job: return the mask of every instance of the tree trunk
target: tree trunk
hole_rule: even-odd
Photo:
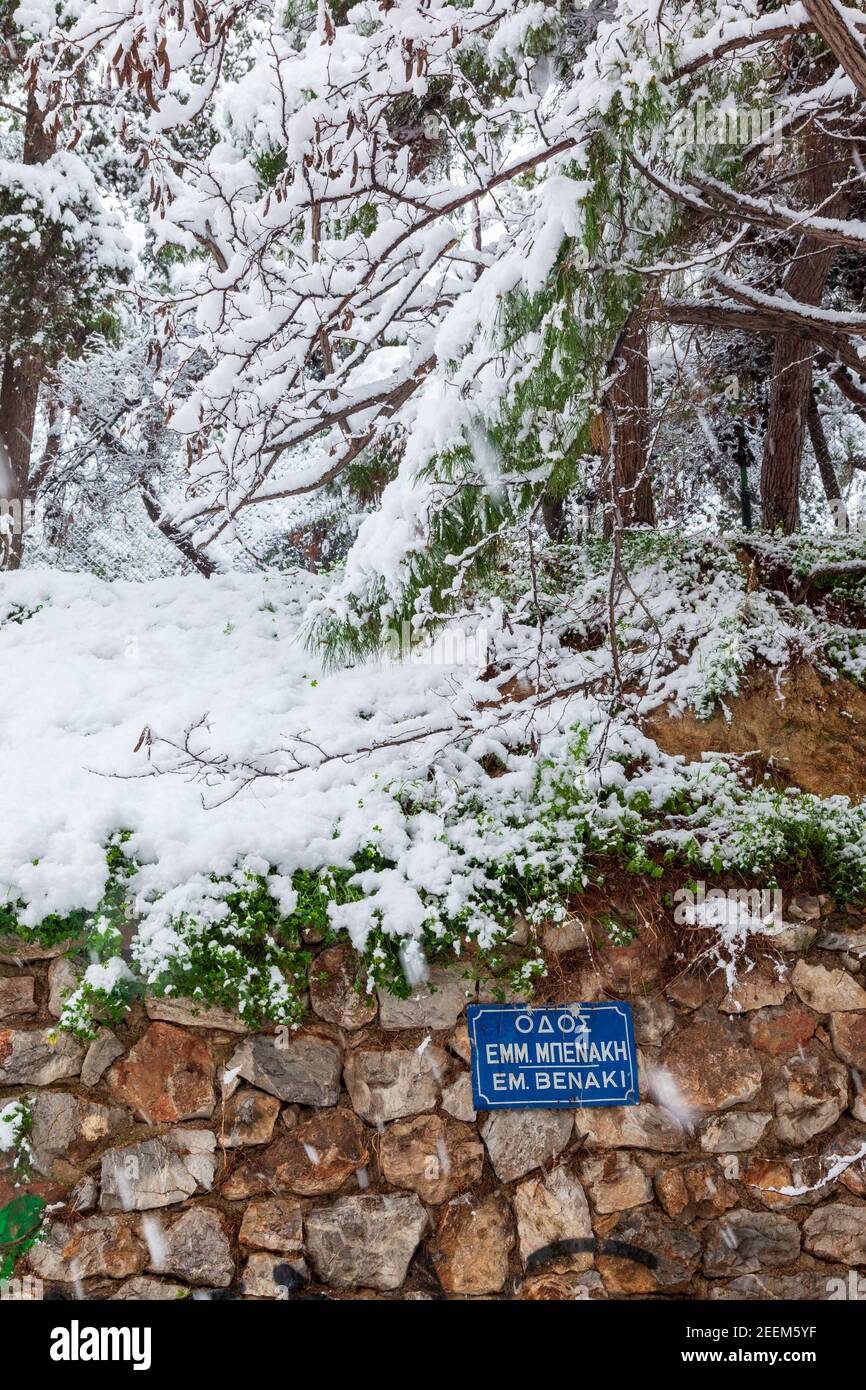
[[[810,439],[826,496],[833,512],[835,522],[838,526],[843,513],[843,495],[835,471],[820,415],[814,390],[811,390],[807,412],[807,420]]]
[[[718,487],[722,503],[739,511],[743,530],[751,531],[753,523],[749,479],[749,468],[753,459],[743,415],[730,413],[723,416],[717,432],[719,458],[717,466],[713,467],[712,456],[707,462],[707,475]]]
[[[746,427],[742,418],[738,416],[734,421],[733,431],[734,443],[733,457],[737,469],[741,518],[743,530],[752,531],[753,521],[748,472],[752,457]]]
[[[4,517],[1,556],[4,569],[18,569],[21,562],[29,496],[29,475],[32,440],[42,367],[38,359],[28,357],[15,363],[8,352],[4,358],[0,395],[0,436],[4,449],[6,468],[0,467],[0,479],[3,483],[3,497],[0,501],[0,512]]]
[[[548,535],[553,542],[563,541],[566,533],[567,523],[565,499],[546,497],[542,500],[541,509],[542,519]]]
[[[6,344],[3,357],[2,380],[0,384],[0,442],[5,454],[5,469],[0,465],[0,482],[9,493],[0,504],[0,513],[11,519],[4,523],[0,554],[0,564],[7,569],[19,569],[23,553],[24,529],[30,497],[30,468],[32,443],[40,385],[45,371],[45,364],[40,355]],[[24,129],[22,162],[29,166],[45,163],[55,149],[56,137],[45,132],[40,111],[32,94],[28,100]]]
[[[866,97],[866,54],[859,37],[834,0],[804,0],[804,8],[827,45],[854,84],[861,96]]]
[[[785,332],[776,337],[772,369],[768,417],[761,472],[763,526],[770,531],[780,527],[789,534],[799,526],[799,483],[812,383],[813,342],[798,332]],[[843,191],[831,197],[845,171],[828,136],[813,134],[806,144],[805,156],[811,168],[807,178],[809,204],[822,216],[843,216],[848,200]],[[782,287],[786,293],[801,303],[819,305],[835,249],[803,236],[798,242]]]
[[[649,370],[646,324],[637,311],[633,311],[626,324],[614,355],[623,367],[607,395],[607,405],[611,418],[613,439],[605,460],[605,535],[608,539],[613,529],[614,512],[618,509],[622,526],[654,525],[655,517],[649,474]]]

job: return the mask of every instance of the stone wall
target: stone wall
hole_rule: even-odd
[[[755,966],[728,995],[721,974],[707,980],[670,957],[639,973],[640,997],[633,997],[645,1100],[637,1108],[476,1113],[472,1110],[464,1007],[478,991],[456,972],[435,971],[436,992],[406,1002],[355,993],[355,959],[343,946],[321,952],[312,971],[310,1023],[298,1032],[246,1033],[237,1018],[213,1009],[194,1018],[184,1002],[151,1002],[86,1048],[54,1028],[71,969],[66,958],[0,958],[0,1099],[31,1097],[35,1189],[63,1206],[27,1262],[54,1296],[147,1299],[189,1296],[418,1298],[480,1297],[544,1299],[667,1296],[701,1299],[848,1296],[866,1259],[866,1101],[859,1077],[866,1074],[866,997],[860,965],[866,934],[824,919],[791,933],[787,950]],[[538,998],[599,998],[628,976],[634,949],[601,960],[560,929],[550,975]],[[0,1205],[12,1196],[9,1172],[0,1171]],[[539,1259],[537,1252],[565,1240],[573,1243]]]

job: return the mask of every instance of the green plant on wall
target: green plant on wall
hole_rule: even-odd
[[[45,1199],[35,1194],[26,1193],[17,1196],[4,1206],[0,1207],[0,1288],[11,1276],[17,1260],[29,1251],[40,1237],[43,1217],[46,1206]]]

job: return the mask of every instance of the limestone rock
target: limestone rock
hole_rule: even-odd
[[[866,1265],[866,1207],[837,1202],[820,1207],[811,1213],[804,1224],[803,1231],[804,1248],[810,1253],[822,1259],[838,1261],[846,1265]]]
[[[535,1301],[588,1301],[605,1300],[607,1296],[601,1277],[594,1269],[581,1275],[548,1271],[525,1279],[521,1284],[518,1297],[522,1300]]]
[[[229,1061],[227,1070],[235,1071],[247,1081],[283,1101],[318,1107],[328,1107],[336,1104],[339,1097],[342,1060],[340,1048],[332,1041],[312,1033],[302,1032],[287,1039],[282,1035],[257,1034],[244,1040]]]
[[[639,998],[632,1002],[635,1042],[641,1046],[659,1046],[674,1026],[676,1019],[675,1011],[663,994],[657,994],[647,998]]]
[[[586,1136],[586,1144],[589,1149],[637,1148],[665,1152],[679,1152],[689,1148],[690,1140],[688,1132],[675,1115],[664,1107],[647,1102],[642,1102],[635,1106],[608,1109],[602,1108],[577,1110],[575,1120],[576,1134]]]
[[[283,1299],[294,1293],[309,1280],[309,1273],[303,1259],[298,1256],[287,1258],[286,1254],[278,1255],[259,1252],[250,1255],[241,1277],[241,1291],[244,1297]]]
[[[86,1174],[75,1185],[69,1194],[68,1205],[69,1212],[76,1215],[94,1210],[97,1205],[99,1192],[96,1177],[91,1174]]]
[[[818,921],[797,921],[789,922],[785,921],[781,925],[771,928],[771,941],[774,948],[780,951],[794,953],[800,956],[812,948],[818,934],[819,926]]]
[[[682,1008],[690,1010],[696,1010],[704,1004],[708,996],[709,988],[707,980],[701,975],[694,972],[686,972],[677,977],[665,986],[665,992],[667,997]]]
[[[742,1175],[742,1181],[751,1196],[770,1210],[783,1210],[803,1204],[813,1205],[831,1196],[832,1186],[821,1182],[823,1175],[821,1166],[814,1156],[803,1159],[796,1155],[786,1158],[753,1155]]]
[[[246,1035],[250,1030],[236,1011],[209,1004],[188,997],[178,996],[166,996],[159,998],[148,994],[145,1000],[146,1013],[150,1019],[188,1027],[214,1029]]]
[[[212,1050],[205,1040],[175,1026],[162,1022],[156,1022],[151,1025],[125,1058],[114,1063],[106,1078],[106,1084],[115,1098],[131,1106],[138,1117],[148,1123],[172,1123],[180,1120],[209,1117],[216,1103],[213,1085],[215,1066]]]
[[[781,976],[768,965],[758,963],[750,970],[741,976],[736,985],[725,997],[719,1006],[722,1012],[737,1014],[781,1005],[791,992],[791,986],[786,976]]]
[[[289,1155],[285,1135],[279,1135],[276,1139],[266,1146],[258,1147],[237,1166],[232,1169],[222,1183],[220,1191],[223,1198],[230,1201],[238,1201],[263,1194],[288,1190],[280,1179],[280,1172],[283,1162]]]
[[[313,1010],[320,1018],[353,1032],[373,1021],[377,1013],[377,1003],[375,995],[366,991],[366,973],[356,952],[348,945],[337,945],[326,950],[317,956],[310,973],[310,1001]]]
[[[380,1026],[385,1030],[426,1028],[436,1030],[453,1028],[468,1002],[474,1000],[476,989],[474,982],[466,978],[462,967],[431,967],[428,981],[416,987],[408,999],[400,999],[384,990],[379,990]]]
[[[465,1022],[461,1022],[456,1027],[448,1043],[449,1050],[467,1064],[471,1065],[471,1046],[468,1033],[468,1027]]]
[[[145,1265],[146,1251],[128,1219],[94,1214],[67,1226],[59,1221],[51,1223],[43,1240],[34,1245],[28,1255],[29,1265],[36,1275],[46,1281],[69,1283],[97,1276],[119,1279],[140,1273]]]
[[[60,1092],[40,1092],[35,1095],[31,1103],[32,1125],[30,1141],[33,1152],[33,1164],[37,1171],[48,1177],[54,1177],[61,1181],[71,1180],[76,1174],[76,1167],[103,1141],[129,1124],[128,1112],[117,1107],[110,1107]]]
[[[690,1223],[696,1219],[717,1216],[736,1206],[740,1199],[738,1189],[724,1177],[717,1163],[710,1159],[703,1159],[682,1165],[657,1169],[654,1175],[654,1184],[657,1197],[667,1215],[685,1223]]]
[[[502,1194],[478,1198],[467,1196],[454,1199],[442,1208],[430,1246],[430,1260],[442,1285],[447,1292],[466,1295],[483,1295],[502,1291],[508,1274],[509,1253],[514,1239],[513,1223],[508,1203]]]
[[[81,1083],[89,1087],[96,1085],[109,1066],[124,1054],[125,1048],[108,1028],[102,1026],[88,1048],[81,1070]]]
[[[759,1143],[772,1119],[772,1114],[762,1111],[747,1111],[733,1110],[725,1114],[708,1118],[703,1124],[700,1131],[700,1146],[706,1153],[731,1153],[749,1151]]]
[[[866,1197],[866,1132],[847,1125],[840,1128],[826,1141],[821,1156],[822,1164],[825,1172],[834,1169],[838,1172],[837,1182],[855,1196]]]
[[[177,1301],[189,1297],[189,1289],[184,1285],[143,1275],[127,1280],[110,1296],[112,1301]]]
[[[832,951],[841,951],[861,959],[866,955],[866,931],[827,931],[819,939],[817,943],[818,949]]]
[[[390,1184],[416,1192],[425,1203],[437,1205],[464,1191],[480,1180],[483,1168],[484,1150],[473,1128],[433,1115],[425,1115],[396,1122],[385,1129],[380,1141],[379,1156],[383,1176]]]
[[[772,1268],[792,1262],[798,1258],[800,1251],[800,1230],[796,1223],[788,1217],[768,1212],[755,1212],[740,1208],[721,1217],[709,1227],[703,1262],[704,1273],[709,1276],[722,1276],[755,1273],[766,1267]]]
[[[801,895],[794,896],[788,903],[787,911],[789,916],[798,921],[815,921],[821,918],[822,912],[822,903],[819,897],[812,895]]]
[[[283,1192],[288,1190],[279,1177],[284,1160],[289,1156],[286,1136],[281,1134],[268,1145],[256,1148],[251,1154],[244,1156],[244,1161],[232,1169],[222,1183],[220,1193],[223,1198],[230,1201],[238,1201],[263,1194]]]
[[[153,1138],[108,1150],[101,1159],[101,1206],[104,1211],[153,1209],[182,1202],[200,1189],[211,1189],[216,1167],[216,1138],[210,1130],[175,1129]]]
[[[586,950],[588,946],[588,940],[586,930],[583,923],[574,918],[560,924],[551,926],[545,930],[543,938],[543,947],[545,951],[558,955],[580,950]]]
[[[753,1099],[760,1089],[762,1082],[762,1068],[757,1054],[720,1020],[699,1020],[675,1035],[662,1051],[661,1066],[685,1105],[699,1111],[725,1110]]]
[[[427,1213],[415,1194],[409,1196],[387,1195],[367,1195],[342,1198],[309,1213],[306,1222],[306,1249],[313,1267],[320,1281],[334,1287],[363,1287],[386,1291],[400,1288],[405,1280],[407,1269],[428,1222]]]
[[[278,1253],[297,1252],[303,1248],[303,1221],[300,1203],[290,1198],[280,1197],[270,1197],[251,1201],[244,1212],[238,1239],[241,1246]]]
[[[23,962],[51,960],[67,952],[73,943],[68,939],[50,946],[44,946],[36,942],[29,942],[17,935],[0,936],[0,964],[18,965]]]
[[[809,1271],[803,1271],[794,1275],[746,1274],[725,1283],[714,1283],[709,1290],[709,1298],[714,1301],[741,1300],[786,1301],[816,1301],[828,1298],[826,1274]]]
[[[848,1082],[846,1069],[826,1054],[815,1044],[810,1044],[810,1051],[791,1058],[781,1066],[773,1082],[772,1093],[776,1118],[776,1132],[782,1143],[797,1146],[804,1144],[836,1122],[848,1104]]]
[[[749,1034],[754,1047],[772,1056],[788,1056],[802,1048],[813,1035],[819,1021],[814,1013],[794,1000],[783,1007],[771,1007],[757,1011],[749,1020]]]
[[[506,941],[513,945],[524,946],[529,942],[531,931],[530,926],[526,918],[518,912],[513,919],[513,924],[512,929],[506,937]]]
[[[663,939],[651,930],[645,931],[639,921],[634,929],[635,933],[629,942],[617,945],[608,928],[597,929],[594,936],[591,969],[599,984],[609,994],[620,995],[630,998],[648,994],[659,987],[660,963],[669,950]],[[617,923],[622,928],[631,928],[630,915]],[[588,999],[595,997],[581,992],[577,997]]]
[[[790,978],[801,1001],[820,1014],[866,1009],[866,990],[854,980],[848,972],[840,968],[829,970],[821,965],[811,965],[799,959]]]
[[[429,1044],[421,1053],[417,1049],[379,1051],[357,1050],[348,1057],[345,1068],[345,1080],[354,1110],[370,1124],[378,1124],[433,1109],[439,1099],[441,1087],[447,1076],[448,1060],[444,1050]]]
[[[337,1191],[347,1179],[369,1162],[369,1146],[367,1132],[359,1118],[349,1108],[336,1108],[321,1113],[292,1129],[288,1135],[280,1140],[282,1157],[276,1176],[279,1186],[303,1196],[319,1196]]]
[[[572,1110],[546,1109],[517,1111],[498,1110],[490,1113],[481,1128],[481,1133],[496,1175],[502,1182],[510,1182],[521,1177],[564,1149],[572,1137],[574,1122]]]
[[[78,987],[82,967],[77,967],[67,956],[59,956],[52,961],[48,971],[49,996],[48,1001],[48,1011],[54,1018],[59,1018],[63,1010],[66,997]]]
[[[651,1201],[653,1194],[650,1179],[631,1154],[625,1151],[615,1149],[607,1154],[585,1158],[581,1166],[581,1174],[596,1210],[603,1214],[622,1211]]]
[[[866,1072],[866,1013],[846,1012],[839,1012],[831,1014],[830,1023],[830,1033],[834,1051],[842,1060],[859,1071]]]
[[[597,1265],[608,1294],[645,1294],[682,1291],[686,1289],[700,1261],[701,1244],[687,1231],[671,1222],[655,1208],[641,1207],[622,1214],[607,1234],[597,1257]]]
[[[533,1177],[519,1184],[512,1194],[512,1203],[517,1223],[519,1252],[525,1268],[529,1265],[534,1254],[557,1242],[573,1240],[590,1242],[589,1250],[557,1256],[555,1262],[557,1268],[581,1272],[589,1269],[593,1263],[593,1233],[588,1204],[584,1190],[578,1178],[562,1165],[541,1176]]]
[[[466,1122],[473,1123],[478,1117],[473,1105],[471,1077],[470,1072],[461,1072],[450,1086],[445,1087],[442,1094],[442,1108],[455,1119]]]
[[[34,977],[19,974],[13,976],[0,978],[0,1019],[13,1015],[30,1014],[38,1012],[34,997]]]
[[[69,1033],[52,1028],[29,1030],[8,1029],[0,1029],[0,1085],[46,1085],[78,1075],[81,1069],[83,1048]]]
[[[254,1154],[228,1177],[222,1188],[222,1195],[231,1201],[265,1192],[289,1192],[305,1196],[325,1195],[338,1191],[347,1180],[365,1169],[370,1157],[368,1134],[358,1117],[349,1108],[336,1108],[311,1117]]]
[[[191,1284],[219,1288],[228,1286],[234,1276],[234,1261],[229,1240],[218,1213],[209,1207],[196,1206],[184,1213],[162,1230],[148,1268],[151,1273],[174,1275]]]
[[[256,1088],[242,1087],[229,1098],[225,1104],[221,1136],[221,1143],[228,1149],[266,1144],[272,1139],[274,1125],[281,1108],[279,1099]]]

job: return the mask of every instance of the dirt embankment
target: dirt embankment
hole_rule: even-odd
[[[826,678],[807,662],[778,675],[772,670],[755,670],[739,696],[726,701],[730,719],[721,708],[707,721],[688,713],[680,717],[664,707],[646,719],[644,728],[665,753],[683,755],[687,761],[700,761],[705,753],[757,755],[757,762],[782,785],[793,785],[820,796],[843,794],[860,801],[866,794],[866,693],[844,677]]]

